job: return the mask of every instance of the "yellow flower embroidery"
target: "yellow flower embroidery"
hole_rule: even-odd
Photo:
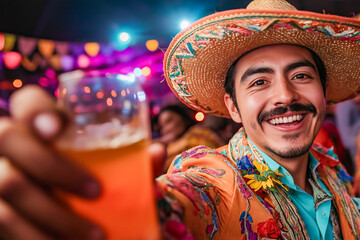
[[[278,180],[279,176],[283,176],[283,174],[282,174],[277,171],[272,171],[267,165],[263,165],[256,161],[253,161],[254,166],[255,166],[259,173],[259,174],[244,175],[245,178],[250,179],[247,183],[250,187],[256,191],[260,190],[261,188],[266,189],[273,191],[275,190],[274,186],[274,182],[279,184],[280,185],[287,191],[289,190]]]

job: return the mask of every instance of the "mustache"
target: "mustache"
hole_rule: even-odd
[[[269,111],[263,112],[258,115],[258,123],[261,124],[265,119],[292,111],[293,112],[298,112],[302,111],[309,112],[314,114],[314,116],[317,115],[317,111],[314,105],[312,104],[306,104],[294,103],[286,107],[277,107]]]

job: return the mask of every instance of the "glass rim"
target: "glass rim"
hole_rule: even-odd
[[[133,81],[135,81],[136,77],[133,73],[125,74],[113,71],[105,70],[101,69],[100,71],[99,69],[93,70],[79,70],[81,69],[77,70],[66,72],[59,74],[58,79],[59,83],[64,82],[66,82],[72,80],[80,79],[86,77],[104,77],[109,78],[113,77],[128,78],[134,78]]]

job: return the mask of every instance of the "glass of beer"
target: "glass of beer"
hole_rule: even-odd
[[[101,226],[104,230],[108,240],[131,239],[142,240],[160,239],[158,222],[155,201],[151,161],[148,154],[149,134],[150,133],[148,111],[145,94],[142,90],[138,80],[134,75],[113,74],[97,71],[88,72],[80,71],[73,71],[59,76],[59,104],[69,115],[72,121],[66,132],[59,140],[56,145],[60,152],[87,169],[100,181],[102,188],[101,196],[94,200],[86,200],[67,194],[63,197],[74,210]]]

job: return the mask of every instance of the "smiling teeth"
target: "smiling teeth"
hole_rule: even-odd
[[[303,115],[294,115],[292,116],[279,118],[275,118],[270,120],[270,123],[274,125],[285,123],[291,123],[295,121],[299,121],[303,119]]]

